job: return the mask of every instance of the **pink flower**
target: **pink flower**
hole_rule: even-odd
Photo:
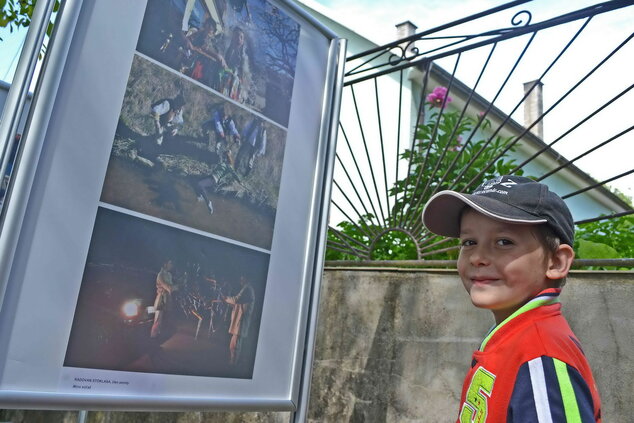
[[[442,86],[438,86],[428,95],[426,99],[430,103],[432,107],[444,107],[453,100],[447,93],[447,88]]]

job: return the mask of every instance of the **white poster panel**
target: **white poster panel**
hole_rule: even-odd
[[[335,37],[289,3],[264,0],[209,0],[84,1],[70,48],[49,122],[0,315],[0,404],[5,407],[152,409],[212,408],[293,410],[297,404],[312,287],[316,282],[316,247],[328,184],[325,177],[337,84]]]

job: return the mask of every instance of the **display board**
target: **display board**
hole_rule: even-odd
[[[329,188],[328,175],[333,153],[335,113],[341,82],[337,39],[291,3],[262,0],[117,0],[83,1],[72,39],[53,41],[68,44],[68,53],[54,101],[26,208],[0,315],[0,405],[4,407],[140,409],[167,410],[198,408],[295,410],[302,376],[311,303],[319,277],[319,260]]]

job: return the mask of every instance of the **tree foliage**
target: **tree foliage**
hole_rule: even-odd
[[[296,62],[298,41],[300,33],[299,26],[289,21],[277,8],[273,7],[271,12],[267,13],[263,13],[261,17],[265,24],[263,28],[262,35],[266,40],[266,44],[271,47],[266,50],[267,64],[270,69],[278,73],[292,77],[294,73]]]
[[[616,218],[603,220],[581,225],[577,227],[575,235],[575,249],[577,258],[586,259],[599,259],[630,258],[634,257],[634,215],[629,215]]]
[[[29,27],[31,19],[37,0],[0,0],[0,28],[9,28],[10,32]],[[60,0],[55,0],[54,7],[54,12],[58,12],[60,5]],[[53,26],[50,22],[47,28],[47,36],[51,34]]]

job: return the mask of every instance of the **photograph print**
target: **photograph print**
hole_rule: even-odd
[[[99,208],[84,272],[64,362],[65,367],[84,368],[136,372],[234,378],[252,378],[269,260],[270,255],[104,208]]]
[[[156,63],[137,55],[133,61],[101,196],[103,202],[266,249],[271,247],[285,147],[286,131],[271,122]]]
[[[300,30],[299,25],[281,10],[265,0],[149,0],[137,46],[139,52],[210,88],[218,93],[260,113],[284,127],[288,124],[295,72]]]

